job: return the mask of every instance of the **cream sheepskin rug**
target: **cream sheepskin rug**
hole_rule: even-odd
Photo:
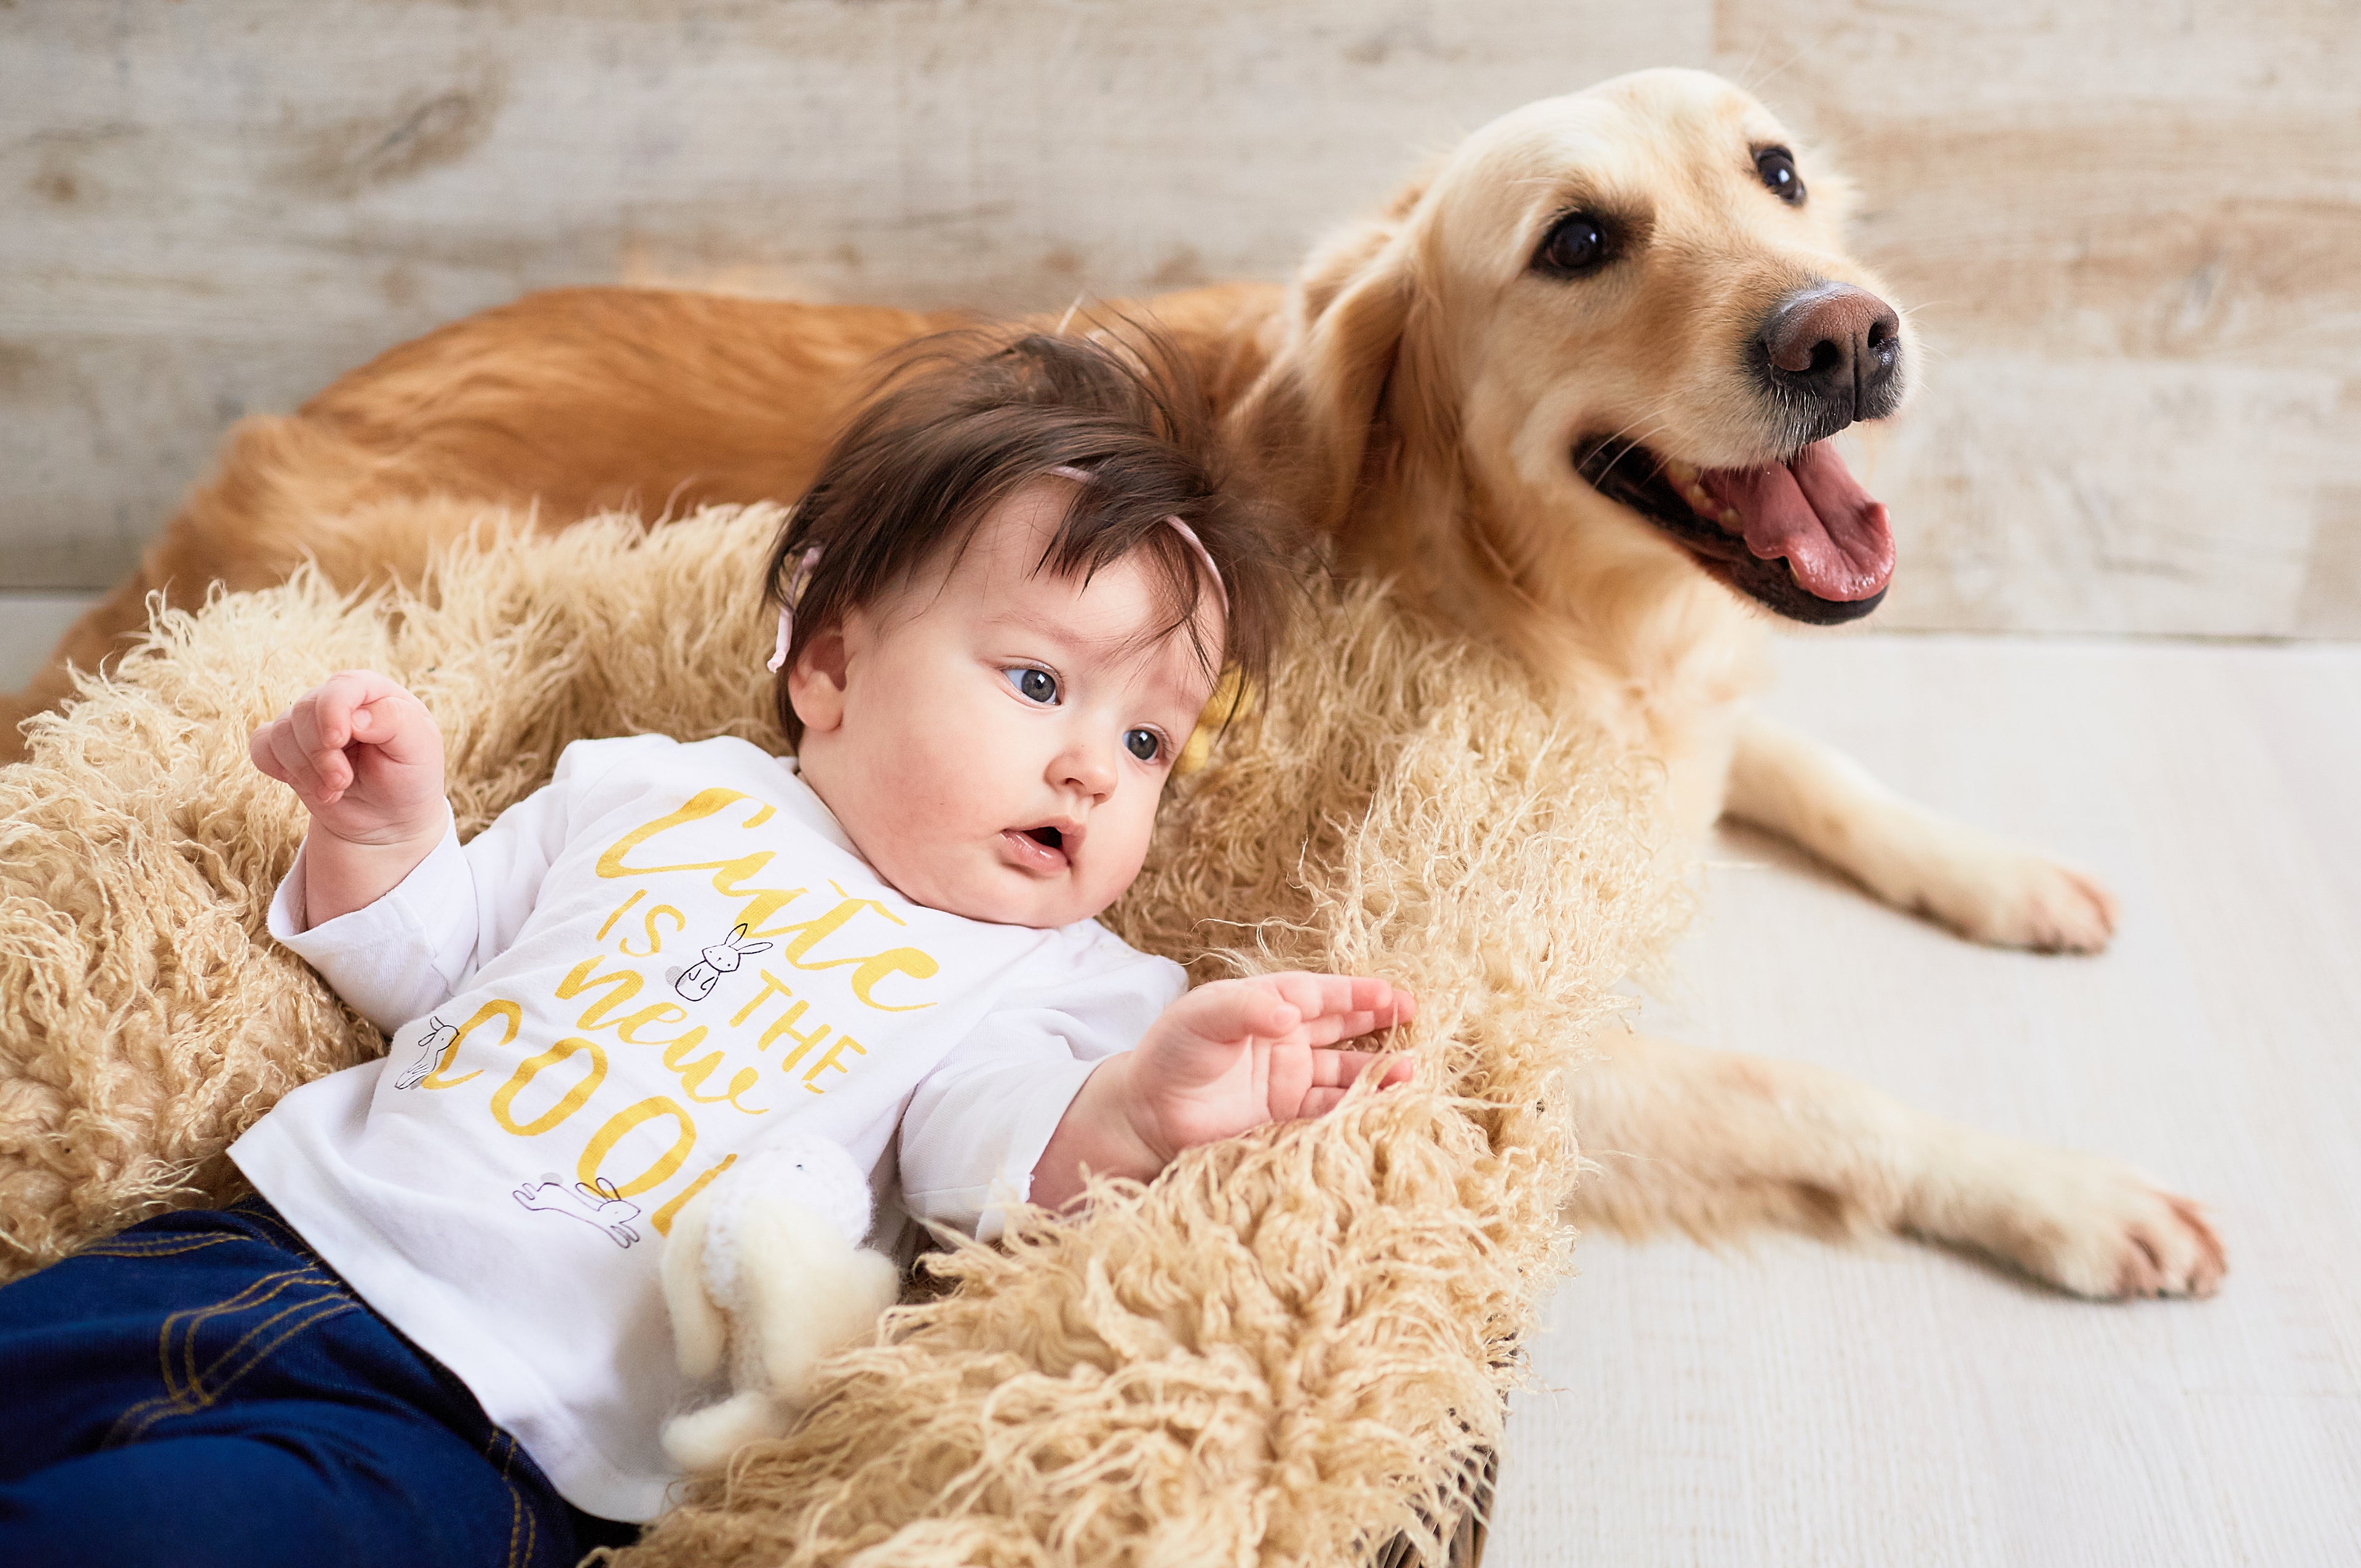
[[[1609,987],[1661,950],[1686,910],[1653,813],[1649,774],[1541,702],[1509,665],[1411,624],[1371,589],[1317,605],[1269,693],[1173,791],[1147,872],[1108,920],[1132,942],[1185,961],[1198,979],[1287,966],[1386,974],[1418,992],[1422,1015],[1394,1044],[1419,1058],[1414,1084],[1354,1097],[1330,1116],[1191,1151],[1150,1187],[1102,1188],[1080,1219],[1019,1224],[1002,1251],[967,1245],[939,1265],[957,1288],[890,1314],[877,1342],[831,1362],[805,1425],[698,1485],[618,1562],[625,1565],[1184,1565],[1356,1563],[1400,1532],[1435,1557],[1501,1424],[1538,1300],[1565,1269],[1570,1237],[1557,1212],[1579,1161],[1556,1081],[1618,1003]],[[16,1276],[144,1216],[240,1192],[223,1148],[292,1086],[381,1052],[382,1040],[264,933],[266,905],[303,831],[300,805],[247,764],[247,730],[335,669],[372,665],[412,685],[443,723],[460,828],[470,833],[546,778],[568,740],[646,730],[782,744],[769,720],[759,566],[779,511],[720,508],[652,532],[609,520],[536,541],[493,532],[442,560],[421,592],[343,600],[314,577],[162,618],[145,647],[65,715],[38,720],[27,762],[0,770],[0,1271]]]

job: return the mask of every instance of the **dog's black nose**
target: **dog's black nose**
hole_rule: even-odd
[[[1767,314],[1760,334],[1764,374],[1777,390],[1808,400],[1815,440],[1858,420],[1875,419],[1891,412],[1899,402],[1901,346],[1898,313],[1883,300],[1861,288],[1843,283],[1818,283],[1789,292]]]

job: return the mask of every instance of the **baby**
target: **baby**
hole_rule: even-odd
[[[786,1149],[823,1148],[898,1194],[911,1216],[991,1239],[1008,1203],[1069,1204],[1092,1173],[1148,1179],[1187,1146],[1330,1108],[1376,1058],[1337,1045],[1409,1017],[1412,999],[1382,981],[1293,973],[1188,987],[1177,965],[1131,949],[1094,922],[1139,873],[1162,786],[1224,665],[1259,676],[1281,617],[1282,573],[1246,510],[1220,487],[1196,400],[1115,351],[1038,336],[986,356],[928,361],[899,379],[840,436],[773,556],[778,711],[797,754],[780,760],[742,740],[632,737],[569,745],[549,783],[462,847],[445,798],[441,736],[420,701],[379,674],[337,674],[253,735],[253,762],[303,799],[312,828],[270,909],[269,928],[391,1036],[389,1056],[291,1091],[230,1150],[261,1197],[217,1212],[170,1214],[0,1291],[0,1362],[40,1370],[1,1398],[0,1560],[35,1562],[563,1563],[658,1511],[678,1472],[658,1440],[664,1420],[706,1397],[675,1364],[658,1260],[667,1238]]]

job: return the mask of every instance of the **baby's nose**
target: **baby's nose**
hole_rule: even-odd
[[[1117,776],[1112,747],[1082,744],[1069,748],[1059,759],[1053,770],[1053,781],[1064,786],[1080,789],[1096,798],[1104,798],[1114,791]]]

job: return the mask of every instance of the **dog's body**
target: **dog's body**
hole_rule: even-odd
[[[1587,713],[1664,762],[1675,811],[1697,833],[1726,811],[1802,843],[1884,897],[1990,943],[2089,951],[2111,934],[2112,903],[2087,878],[1899,800],[1844,759],[1746,715],[1743,699],[1763,680],[1763,607],[1801,620],[1848,620],[1882,598],[1893,554],[1883,517],[1824,444],[1844,424],[1892,411],[1910,374],[1909,334],[1840,246],[1841,187],[1815,170],[1760,104],[1701,72],[1650,71],[1518,111],[1477,133],[1381,214],[1315,254],[1290,291],[1234,285],[1164,296],[1138,307],[1194,364],[1247,464],[1330,541],[1341,566],[1393,580],[1407,601],[1515,652]],[[431,544],[491,507],[533,508],[552,527],[613,504],[654,510],[798,495],[871,357],[950,318],[646,291],[586,289],[536,296],[447,327],[348,375],[290,419],[248,421],[135,577],[71,632],[60,653],[89,668],[144,622],[143,598],[275,582],[308,555],[342,584],[415,574]],[[1904,1230],[1979,1250],[2086,1296],[2210,1292],[2224,1271],[2221,1248],[2193,1206],[2117,1165],[1949,1126],[1817,1069],[1619,1036],[1574,1083],[1586,1146],[1635,1157],[1577,1193],[1577,1212],[1627,1234],[1674,1226],[1703,1237],[1767,1222],[1820,1233]],[[21,698],[30,713],[68,690],[55,668]]]

